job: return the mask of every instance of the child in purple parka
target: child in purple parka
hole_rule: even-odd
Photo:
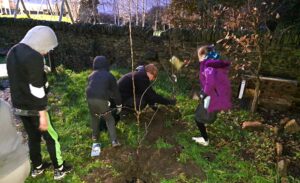
[[[214,51],[213,47],[209,46],[203,46],[198,49],[198,56],[200,65],[199,80],[200,80],[201,92],[200,93],[201,101],[196,110],[195,115],[195,121],[200,132],[201,136],[192,138],[194,141],[202,145],[207,146],[209,143],[207,132],[205,124],[209,124],[214,122],[217,117],[217,113],[223,110],[228,110],[232,107],[231,100],[231,88],[230,81],[228,75],[229,73],[230,63],[219,59],[219,55]],[[208,101],[206,97],[210,97],[208,108],[204,107],[203,101]]]

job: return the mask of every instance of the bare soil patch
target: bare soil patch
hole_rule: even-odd
[[[104,148],[99,159],[112,165],[117,173],[112,173],[114,172],[110,167],[104,168],[96,169],[86,176],[85,179],[88,182],[94,182],[98,181],[105,182],[118,182],[122,183],[126,182],[130,183],[137,182],[142,182],[146,183],[159,182],[162,178],[171,179],[181,174],[190,178],[195,177],[205,180],[205,174],[201,168],[190,161],[183,164],[177,161],[178,156],[183,147],[176,143],[174,135],[177,133],[185,130],[185,126],[183,122],[177,121],[175,119],[179,113],[172,111],[174,109],[160,108],[158,111],[153,120],[149,126],[148,133],[142,146],[138,149],[129,147],[124,145],[119,148]],[[150,145],[154,144],[159,138],[163,138],[168,143],[173,145],[173,147],[165,149],[158,149]],[[145,123],[148,124],[154,111],[146,111],[141,120],[141,127],[143,127]],[[172,119],[173,121],[166,122],[166,119]]]

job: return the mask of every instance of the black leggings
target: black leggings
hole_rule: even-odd
[[[208,137],[205,125],[204,123],[200,123],[196,122],[198,128],[200,132],[202,137],[207,141],[208,139]]]

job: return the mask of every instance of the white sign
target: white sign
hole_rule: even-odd
[[[6,66],[6,64],[0,64],[0,78],[7,78],[8,76]]]

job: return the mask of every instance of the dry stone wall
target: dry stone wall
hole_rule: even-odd
[[[36,25],[46,25],[52,27],[57,34],[59,45],[51,55],[51,60],[57,65],[61,64],[70,69],[75,71],[79,71],[91,68],[93,56],[104,55],[110,60],[112,64],[125,67],[131,66],[129,35],[128,25],[121,27],[110,25],[73,24],[23,19],[0,18],[0,49],[8,49],[15,44],[19,42],[29,29]],[[155,37],[151,28],[132,27],[132,33],[135,64],[145,60],[154,60],[167,67],[171,67],[168,61],[173,54],[182,59],[188,59],[197,62],[196,51],[197,47],[206,44],[213,43],[224,37],[224,33],[220,31],[216,31],[206,30],[198,31],[179,29],[171,29],[162,33],[160,37]],[[293,79],[297,79],[300,83],[300,33],[286,33],[278,43],[278,47],[268,53],[263,68],[264,75]],[[181,73],[182,75],[193,73],[191,77],[195,78],[198,70],[198,64],[196,63],[192,66]],[[300,90],[299,88],[296,95],[300,98]],[[233,69],[232,75],[236,74]]]

